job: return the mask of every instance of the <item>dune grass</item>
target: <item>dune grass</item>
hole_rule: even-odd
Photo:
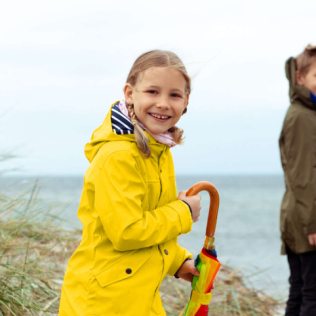
[[[37,188],[36,184],[13,198],[0,193],[0,315],[44,315],[57,314],[61,285],[65,262],[74,250],[78,242],[79,233],[62,230],[56,224],[56,219],[49,216],[46,211],[38,206],[35,199]]]

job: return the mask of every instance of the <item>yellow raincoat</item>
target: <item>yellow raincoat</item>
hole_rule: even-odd
[[[169,146],[158,143],[148,134],[152,156],[148,159],[144,158],[137,147],[134,135],[117,135],[112,131],[110,110],[102,125],[93,134],[91,140],[85,147],[85,152],[90,164],[85,174],[83,191],[78,212],[78,216],[83,225],[82,239],[81,243],[69,261],[63,284],[59,312],[60,316],[94,315],[103,316],[119,315],[130,316],[142,316],[165,315],[158,289],[165,275],[174,275],[185,259],[192,256],[189,252],[177,244],[177,236],[187,233],[191,230],[193,222],[189,208],[184,202],[177,200],[174,168]]]

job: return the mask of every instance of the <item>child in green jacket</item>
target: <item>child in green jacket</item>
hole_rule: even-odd
[[[286,316],[307,316],[316,315],[316,47],[310,45],[296,58],[290,57],[286,63],[286,75],[290,85],[289,92],[291,103],[286,115],[279,141],[282,165],[284,173],[286,188],[282,203],[280,220],[282,244],[282,254],[287,254],[290,270],[290,291],[286,309]]]

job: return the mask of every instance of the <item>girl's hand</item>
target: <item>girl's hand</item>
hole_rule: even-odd
[[[189,282],[192,282],[193,275],[197,276],[201,275],[200,274],[198,270],[195,266],[194,264],[194,260],[188,260],[184,262],[177,272],[177,276]]]
[[[200,274],[198,270],[195,266],[194,264],[194,260],[188,260],[184,262],[177,272],[177,276],[189,282],[192,282],[193,275],[198,276],[198,278]],[[215,288],[214,282],[215,283],[217,278],[215,278],[215,279],[211,286],[211,290]]]
[[[194,196],[187,197],[186,195],[187,191],[180,191],[179,195],[177,199],[182,200],[186,202],[190,205],[192,212],[192,216],[193,222],[197,222],[199,219],[201,207],[201,196],[198,194]]]

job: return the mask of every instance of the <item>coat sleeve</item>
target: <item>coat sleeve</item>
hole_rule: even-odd
[[[142,208],[142,202],[146,193],[147,186],[140,172],[136,159],[127,151],[114,152],[107,158],[95,183],[95,196],[94,207],[101,220],[104,229],[114,248],[119,251],[124,251],[148,247],[162,243],[177,237],[178,235],[187,233],[191,230],[193,222],[189,208],[184,202],[177,200],[151,211],[144,211]]]
[[[287,158],[287,165],[285,171],[288,177],[290,186],[296,200],[297,211],[299,212],[299,217],[306,232],[308,234],[316,233],[316,133],[315,118],[305,114],[301,114],[294,117],[290,118],[285,133],[285,151]]]
[[[185,260],[185,259],[190,258],[192,258],[192,254],[184,248],[177,244],[177,248],[175,258],[168,271],[167,274],[171,276],[174,276]]]

